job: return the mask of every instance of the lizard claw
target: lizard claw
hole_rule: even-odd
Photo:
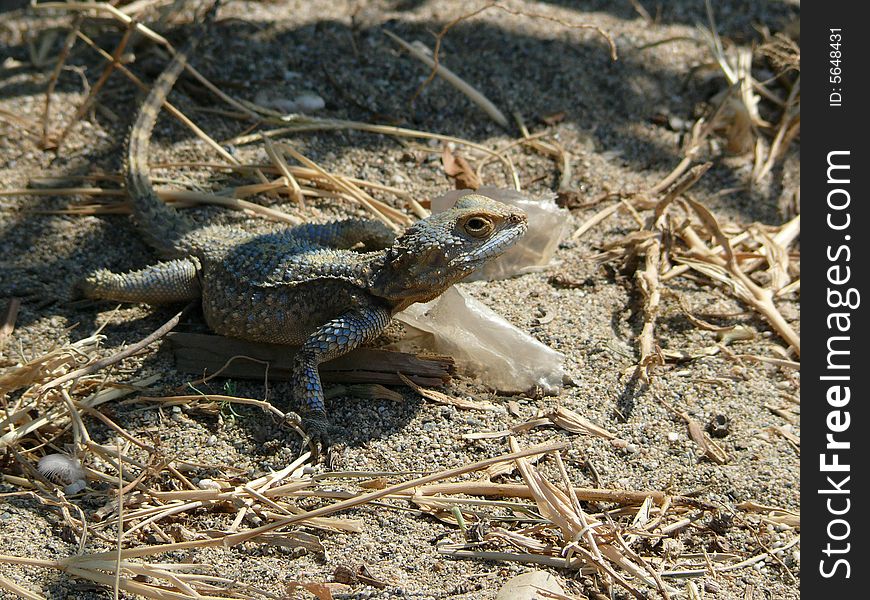
[[[302,418],[302,428],[306,435],[306,440],[311,450],[313,460],[317,462],[321,455],[327,455],[329,449],[331,444],[331,437],[329,431],[330,427],[325,411],[315,411],[305,414]]]

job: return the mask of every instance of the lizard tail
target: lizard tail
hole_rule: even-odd
[[[218,2],[210,10],[205,23],[198,24],[186,45],[176,53],[172,60],[156,81],[140,107],[133,125],[128,136],[125,166],[126,189],[132,201],[134,216],[141,234],[146,242],[156,250],[159,255],[165,258],[177,258],[185,255],[183,237],[197,227],[193,222],[166,204],[158,197],[151,180],[149,164],[150,139],[160,111],[165,100],[187,63],[188,58],[206,32],[216,10]]]

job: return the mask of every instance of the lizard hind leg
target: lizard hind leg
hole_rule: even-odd
[[[164,304],[196,300],[201,297],[201,289],[198,276],[199,264],[195,259],[187,258],[158,263],[130,273],[117,274],[106,270],[95,271],[80,284],[80,289],[87,298],[153,304]]]

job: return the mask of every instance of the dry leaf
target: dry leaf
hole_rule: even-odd
[[[544,123],[551,126],[556,124],[564,120],[567,115],[567,111],[560,111],[558,112],[542,116],[541,119]]]
[[[703,454],[718,464],[724,464],[728,461],[728,457],[724,450],[720,447],[704,432],[699,423],[687,415],[682,415],[687,423],[689,435],[698,446],[702,450]]]
[[[458,154],[452,154],[448,147],[445,145],[442,155],[442,161],[445,172],[449,177],[454,178],[456,189],[470,189],[475,190],[482,186],[482,182],[474,170],[465,158]]]
[[[737,508],[749,512],[764,513],[766,519],[773,522],[787,525],[791,527],[800,528],[800,513],[790,510],[778,507],[762,504],[750,500],[738,503]]]
[[[512,426],[509,431],[494,432],[493,437],[500,437],[511,432],[522,433],[535,427],[552,424],[573,433],[592,435],[614,440],[615,435],[578,414],[570,409],[559,407],[554,411],[539,417],[531,419],[517,425]]]
[[[574,433],[582,433],[612,439],[616,437],[614,434],[595,424],[579,414],[571,410],[559,406],[557,410],[546,415],[557,426]]]
[[[288,594],[293,594],[296,590],[301,589],[313,594],[318,600],[334,600],[334,598],[329,587],[325,584],[319,583],[303,583],[294,581],[287,584],[287,588]]]

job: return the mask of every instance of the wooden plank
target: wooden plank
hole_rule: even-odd
[[[272,380],[288,380],[291,374],[293,357],[298,347],[245,341],[215,335],[177,332],[171,332],[166,337],[174,352],[178,369],[184,372],[203,376],[217,372],[235,357],[220,373],[221,377],[244,379],[263,379],[266,375],[266,363],[268,363],[268,377]],[[400,372],[420,386],[440,386],[449,382],[455,370],[454,359],[444,356],[425,356],[373,348],[359,348],[351,352],[321,365],[320,370],[322,381],[330,383],[376,383],[388,385],[403,385],[396,372]]]

